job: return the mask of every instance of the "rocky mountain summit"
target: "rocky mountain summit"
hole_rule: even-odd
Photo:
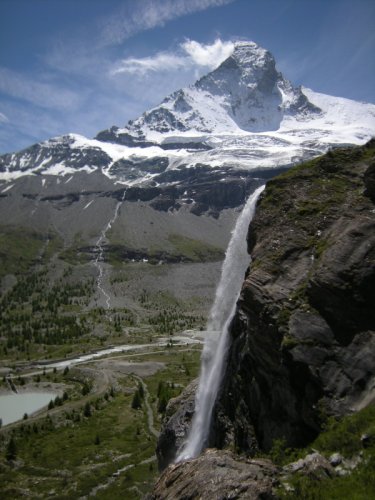
[[[286,447],[304,447],[317,437],[329,417],[340,418],[362,409],[375,402],[375,314],[373,306],[375,287],[375,194],[374,190],[375,140],[371,141],[364,146],[338,149],[297,167],[269,181],[260,199],[247,236],[252,263],[247,273],[230,331],[231,338],[226,368],[214,411],[208,447],[233,449],[250,456],[269,451],[277,440],[284,440]],[[159,466],[163,468],[172,460],[178,448],[187,435],[194,408],[194,390],[189,390],[170,405],[158,448]],[[172,483],[176,489],[176,466],[171,466],[162,477],[166,496]],[[184,478],[184,469],[195,467],[193,460],[177,466],[179,475]],[[260,493],[254,496],[238,495],[232,498],[263,498]],[[202,466],[211,459],[203,455],[197,459]],[[155,498],[170,498],[158,495],[159,481]]]
[[[295,88],[276,70],[275,61],[271,53],[252,42],[237,42],[234,48],[233,54],[215,70],[203,77],[190,87],[176,92],[169,96],[157,107],[145,113],[138,119],[129,123],[127,128],[118,132],[117,140],[133,137],[134,143],[142,137],[149,141],[157,138],[157,134],[193,132],[208,134],[238,131],[261,132],[277,130],[284,116],[289,114],[301,119],[321,114],[322,110],[311,103],[299,88]],[[169,144],[165,140],[164,145]]]

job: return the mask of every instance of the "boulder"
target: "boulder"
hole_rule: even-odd
[[[336,474],[332,463],[325,458],[324,456],[317,452],[314,452],[299,460],[295,462],[289,464],[283,467],[283,471],[288,474],[298,473],[297,472],[310,477],[317,480],[332,477]]]

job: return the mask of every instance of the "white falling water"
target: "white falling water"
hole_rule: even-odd
[[[103,255],[104,251],[103,244],[105,242],[107,233],[111,228],[118,216],[120,208],[125,198],[126,192],[126,188],[121,199],[116,205],[113,217],[110,220],[106,225],[101,232],[100,236],[95,245],[97,249],[97,256],[94,262],[94,264],[98,271],[97,283],[97,287],[100,293],[104,296],[107,309],[110,309],[110,295],[106,291],[103,286],[104,273],[103,262]]]
[[[209,434],[213,407],[215,402],[222,378],[228,348],[229,326],[234,314],[245,272],[250,260],[247,250],[246,234],[250,222],[254,214],[257,200],[265,186],[261,186],[251,195],[238,219],[227,249],[222,269],[221,279],[216,291],[215,301],[211,310],[207,328],[209,335],[205,342],[202,355],[201,370],[195,405],[195,411],[190,431],[187,440],[179,451],[176,461],[181,461],[196,457],[206,445]]]

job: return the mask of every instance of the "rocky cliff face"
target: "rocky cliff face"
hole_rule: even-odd
[[[375,312],[373,305],[375,286],[375,210],[374,203],[375,139],[362,147],[340,149],[297,167],[268,182],[267,186],[258,203],[257,211],[248,231],[248,245],[252,258],[252,265],[246,276],[231,329],[231,345],[224,379],[215,409],[209,446],[231,448],[252,455],[259,450],[270,450],[274,439],[285,439],[289,446],[303,446],[315,439],[328,415],[343,415],[362,408],[375,399]],[[181,430],[186,434],[188,414],[177,412],[167,423],[159,441],[158,454],[161,468],[172,458],[170,452],[183,438]],[[184,405],[192,411],[185,396]]]
[[[375,155],[375,140],[363,147],[338,150],[294,169],[268,183],[248,232],[248,243],[253,263],[244,283],[232,329],[232,342],[223,387],[217,404],[212,440],[219,447],[231,441],[238,449],[252,453],[258,447],[268,450],[275,438],[284,438],[291,447],[305,445],[318,434],[327,415],[342,415],[359,408],[375,396],[374,386],[375,366],[375,312],[373,305],[375,286],[375,209],[373,199],[373,174]]]

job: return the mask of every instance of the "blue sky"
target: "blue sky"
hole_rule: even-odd
[[[121,126],[159,102],[169,93],[191,83],[220,63],[229,54],[234,41],[246,39],[254,41],[271,51],[276,59],[278,69],[295,84],[301,84],[320,92],[375,103],[375,0],[0,0],[0,153],[15,151],[53,136],[73,132],[92,137],[98,132],[113,125]]]

